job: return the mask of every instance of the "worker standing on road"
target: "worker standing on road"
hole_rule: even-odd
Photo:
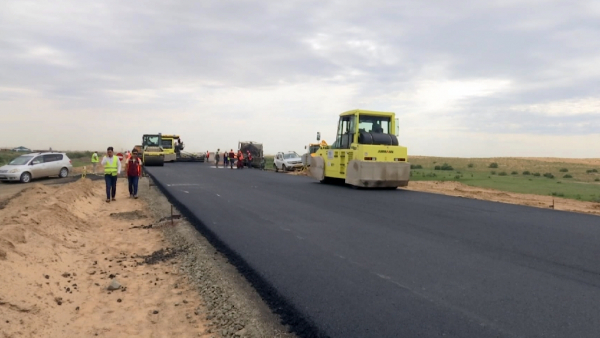
[[[215,164],[216,168],[218,168],[220,157],[220,149],[218,149],[215,153]]]
[[[237,164],[237,168],[239,169],[243,169],[244,167],[244,156],[241,150],[238,150],[237,160],[238,158]]]
[[[209,163],[210,154],[208,150],[207,149],[206,156],[206,162]]]
[[[107,156],[103,157],[103,159],[101,163],[104,167],[105,174],[106,192],[107,197],[106,201],[108,204],[111,200],[116,202],[116,195],[117,177],[121,171],[121,162],[117,156],[114,156],[114,151],[113,147],[107,147]]]
[[[141,167],[142,163],[138,156],[138,153],[136,149],[134,149],[131,156],[127,161],[125,170],[127,174],[130,197],[137,199],[138,188],[139,178],[141,175]]]
[[[233,169],[233,167],[235,160],[235,156],[236,158],[234,151],[233,153],[233,149],[231,149],[229,153],[229,158],[230,168]]]
[[[263,156],[260,161],[260,168],[261,170],[265,170],[266,161],[264,157],[265,156]]]
[[[96,151],[92,154],[91,161],[93,168],[93,174],[96,175],[97,173],[97,165],[99,161],[99,157]]]
[[[252,155],[248,149],[247,151],[247,164],[248,168],[252,168],[252,159],[253,161]]]
[[[223,155],[224,167],[225,169],[228,165],[228,152],[226,151],[224,151]]]

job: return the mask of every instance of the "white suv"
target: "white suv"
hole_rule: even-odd
[[[277,171],[281,170],[285,172],[289,170],[299,169],[303,167],[302,159],[296,152],[290,151],[288,152],[280,152],[275,156],[274,161],[274,169]]]
[[[32,153],[20,156],[14,159],[7,165],[0,167],[0,181],[8,181],[29,183],[32,179],[53,176],[57,176],[61,178],[67,177],[72,168],[71,161],[65,153],[47,152],[49,153]]]

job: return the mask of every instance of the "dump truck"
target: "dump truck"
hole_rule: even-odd
[[[144,134],[142,140],[142,150],[141,154],[142,158],[142,162],[144,166],[164,166],[165,156],[164,150],[162,146],[162,136],[159,132],[159,134]]]
[[[259,168],[261,161],[263,157],[263,145],[260,143],[252,141],[240,141],[238,144],[238,149],[241,150],[245,158],[249,150],[252,155],[252,164],[251,162],[252,167]]]
[[[363,110],[356,109],[340,114],[336,140],[332,145],[320,147],[310,159],[310,175],[323,183],[335,179],[344,181],[351,186],[365,188],[385,188],[394,189],[408,185],[410,174],[410,164],[408,163],[407,148],[398,144],[398,122],[394,113]]]

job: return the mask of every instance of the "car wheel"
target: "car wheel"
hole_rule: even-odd
[[[274,164],[274,168],[277,173],[279,170],[276,164]]]
[[[282,171],[287,172],[288,170],[288,168],[284,165],[286,164],[282,164]]]
[[[69,172],[67,168],[63,167],[60,171],[59,176],[61,178],[66,178],[68,176],[68,172]]]
[[[31,180],[31,174],[27,172],[26,172],[21,175],[20,180],[23,183],[29,183]]]

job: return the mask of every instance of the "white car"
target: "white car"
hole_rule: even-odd
[[[29,183],[32,179],[53,176],[57,176],[61,178],[67,177],[72,168],[71,161],[65,153],[32,153],[20,156],[14,159],[7,165],[0,167],[0,181],[7,181]]]
[[[284,171],[299,169],[303,167],[301,156],[295,152],[291,151],[287,152],[278,152],[274,159],[274,168],[276,172],[280,170]]]

